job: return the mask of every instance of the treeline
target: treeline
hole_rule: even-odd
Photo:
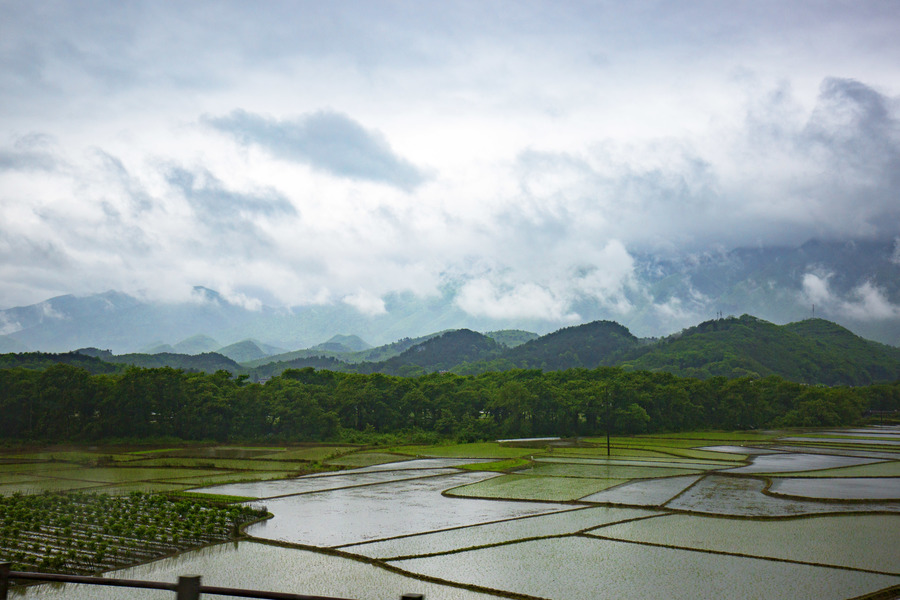
[[[535,436],[587,436],[604,434],[608,422],[614,434],[713,429],[744,429],[785,426],[832,426],[856,424],[869,410],[896,411],[900,406],[900,383],[851,388],[801,385],[778,378],[680,378],[667,373],[631,372],[612,367],[558,371],[514,370],[470,376],[442,373],[413,378],[318,371],[311,368],[289,370],[263,384],[249,383],[244,375],[234,378],[227,372],[189,373],[169,368],[131,368],[120,374],[92,374],[80,367],[58,364],[40,371],[21,368],[0,370],[0,438],[24,441],[91,441],[172,437],[184,440],[254,440],[317,441],[361,439],[378,434],[445,436],[466,440]]]

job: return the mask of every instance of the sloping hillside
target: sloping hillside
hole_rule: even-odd
[[[859,385],[880,381],[891,381],[900,377],[900,350],[860,338],[843,328],[827,321],[813,320],[781,326],[747,315],[739,317],[708,321],[661,340],[656,344],[630,353],[621,360],[620,366],[636,370],[667,371],[677,375],[704,378],[712,376],[737,377],[747,375],[778,375],[793,381],[808,383]]]

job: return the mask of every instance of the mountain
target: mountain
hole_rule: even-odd
[[[14,338],[4,335],[0,335],[0,353],[11,353],[26,352],[30,349],[26,345]]]
[[[736,317],[708,321],[633,351],[622,357],[618,364],[626,369],[670,372],[682,376],[705,378],[712,376],[738,377],[748,375],[760,376],[777,375],[796,382],[835,385],[864,385],[876,382],[892,381],[900,378],[900,349],[863,339],[844,328],[818,318],[782,326],[747,315]]]
[[[153,368],[170,367],[176,369],[180,369],[190,372],[200,372],[213,373],[219,370],[224,370],[234,374],[244,373],[244,368],[232,359],[217,353],[204,353],[197,355],[174,354],[170,353],[150,354],[134,354],[112,355],[102,359],[106,362],[114,364],[129,365],[146,368]]]
[[[63,364],[84,369],[92,374],[113,374],[123,369],[99,357],[87,353],[77,352],[62,353],[58,354],[52,353],[27,352],[25,353],[10,353],[0,354],[0,369],[21,368],[43,370],[57,364]]]
[[[386,346],[353,353],[331,353],[309,350],[256,359],[242,365],[220,353],[204,353],[196,356],[170,353],[113,355],[110,351],[90,348],[59,355],[32,353],[0,355],[0,368],[19,366],[43,368],[58,361],[73,364],[88,360],[86,367],[96,372],[98,362],[114,370],[112,365],[165,366],[192,371],[214,372],[220,369],[249,376],[253,382],[279,374],[288,369],[314,368],[334,371],[412,376],[444,371],[467,374],[518,369],[557,370],[611,366],[701,378],[775,375],[798,383],[836,385],[867,385],[873,383],[900,381],[900,348],[867,340],[834,323],[821,319],[809,319],[781,326],[749,315],[709,320],[662,339],[638,339],[625,326],[606,320],[561,329],[509,349],[490,337],[467,329],[447,331],[417,339],[405,339]],[[254,341],[248,340],[232,346],[236,357],[242,352],[257,356],[262,350]],[[362,356],[389,356],[383,360],[360,360]]]
[[[594,368],[600,365],[609,364],[613,357],[627,350],[637,347],[641,342],[626,327],[611,321],[596,321],[591,323],[564,328],[511,349],[504,354],[505,358],[520,367],[553,370],[576,367]]]
[[[797,247],[767,247],[737,248],[727,252],[709,252],[678,256],[642,255],[635,256],[635,271],[649,302],[636,301],[636,310],[621,321],[631,329],[656,336],[684,327],[718,314],[729,315],[752,314],[772,322],[788,323],[817,316],[842,325],[858,335],[895,346],[900,346],[900,239],[842,241],[810,240]],[[674,310],[657,310],[667,306]]]
[[[361,352],[373,347],[357,336],[355,335],[335,335],[326,342],[313,346],[309,350],[315,351],[319,350],[337,353],[342,353]]]
[[[263,343],[257,340],[247,339],[218,349],[217,352],[239,363],[249,363],[261,361],[264,363],[273,361],[273,356],[279,353],[283,353],[283,349]]]
[[[159,354],[168,353],[173,354],[177,353],[174,347],[168,344],[162,343],[156,343],[148,346],[140,350],[139,353],[144,354]]]
[[[238,363],[255,360],[262,359],[270,355],[263,350],[252,340],[248,339],[218,349],[218,353]]]
[[[485,335],[495,340],[500,344],[509,348],[515,347],[538,338],[538,334],[531,332],[519,330],[500,330],[498,331],[485,332]]]
[[[150,301],[113,291],[87,296],[61,295],[33,305],[0,310],[0,349],[61,352],[83,347],[99,347],[122,353],[151,350],[188,354],[217,350],[214,339],[227,346],[250,338],[265,352],[264,344],[287,349],[307,348],[301,356],[336,356],[364,352],[358,342],[364,339],[380,348],[400,339],[414,339],[441,331],[464,329],[492,332],[498,342],[511,348],[523,339],[505,332],[516,330],[547,334],[570,322],[560,318],[495,318],[463,311],[458,296],[466,281],[447,279],[435,296],[420,297],[410,293],[390,293],[383,297],[385,312],[369,316],[344,303],[292,307],[246,306],[208,288],[197,286],[188,301],[173,303]],[[633,269],[613,311],[603,297],[579,296],[566,309],[582,323],[615,319],[638,336],[662,337],[718,315],[753,314],[772,323],[789,323],[816,316],[832,321],[865,338],[900,347],[900,246],[896,240],[861,240],[850,242],[812,240],[795,247],[759,247],[676,255],[633,253]],[[388,360],[390,351],[381,357],[356,355],[350,362]],[[345,339],[334,335],[337,331],[353,333]]]
[[[360,372],[380,372],[397,375],[411,375],[431,372],[448,371],[463,363],[488,360],[500,356],[504,348],[488,336],[466,329],[447,332],[427,340],[406,350],[399,355],[379,363],[366,363],[360,366]]]
[[[275,355],[262,359],[243,362],[244,367],[257,368],[267,364],[267,376],[279,373],[279,368],[299,368],[298,365],[314,366],[304,362],[316,358],[324,358],[335,359],[342,363],[355,364],[365,362],[380,362],[398,355],[411,347],[444,333],[440,332],[415,338],[404,338],[392,343],[356,352],[343,352],[324,350],[304,349]]]
[[[173,347],[173,352],[177,353],[194,355],[209,352],[217,351],[222,346],[215,339],[203,334],[198,334],[176,343]]]

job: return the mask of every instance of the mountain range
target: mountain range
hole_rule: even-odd
[[[900,349],[861,338],[840,325],[821,319],[811,319],[780,326],[749,315],[710,320],[661,339],[637,338],[621,324],[609,321],[598,321],[566,328],[519,343],[526,333],[503,331],[484,334],[465,329],[447,331],[415,339],[406,339],[380,347],[355,350],[359,341],[343,339],[351,344],[339,349],[340,341],[324,344],[322,349],[289,353],[241,363],[215,352],[192,355],[167,353],[115,355],[92,347],[65,354],[19,353],[0,354],[0,367],[44,368],[58,361],[99,373],[120,371],[131,365],[150,368],[167,366],[192,371],[212,372],[222,370],[247,377],[252,381],[265,381],[290,369],[319,369],[366,374],[377,373],[402,376],[419,376],[437,372],[452,372],[463,375],[515,369],[538,369],[545,371],[613,366],[633,371],[667,372],[681,376],[704,379],[712,377],[765,377],[775,375],[798,383],[829,385],[865,385],[900,381]],[[515,345],[506,345],[499,340],[516,338]]]
[[[571,304],[572,312],[563,319],[500,318],[468,314],[456,300],[460,283],[448,281],[438,296],[426,297],[398,293],[385,296],[385,313],[369,316],[344,303],[288,307],[261,306],[253,309],[231,302],[214,290],[198,286],[189,301],[174,303],[146,300],[114,290],[86,296],[62,295],[36,304],[0,310],[0,352],[64,352],[83,347],[107,349],[114,353],[158,353],[191,354],[216,351],[239,362],[260,360],[289,351],[314,352],[318,357],[349,349],[357,353],[404,339],[414,339],[447,330],[551,332],[582,321],[615,320],[642,337],[663,337],[717,316],[751,314],[773,323],[788,323],[812,317],[824,317],[866,338],[900,347],[900,244],[897,240],[841,242],[813,241],[794,247],[765,247],[667,257],[658,254],[636,255],[633,280],[623,291],[625,302],[613,310],[593,297],[577,298]],[[375,355],[359,360],[379,360]]]

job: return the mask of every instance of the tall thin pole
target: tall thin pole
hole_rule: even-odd
[[[610,392],[611,391],[607,390],[606,415],[606,431],[607,451],[607,455],[609,458],[611,454],[610,451],[610,404],[611,406]]]

